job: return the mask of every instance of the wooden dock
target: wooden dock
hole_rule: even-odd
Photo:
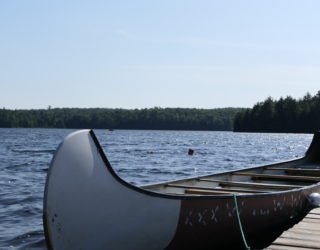
[[[297,224],[293,227],[286,231],[267,248],[267,250],[299,250],[297,249],[303,250],[320,249],[320,208],[312,210],[301,222]]]

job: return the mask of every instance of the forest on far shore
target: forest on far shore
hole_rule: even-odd
[[[285,98],[280,98],[279,100],[275,100],[270,97],[265,100],[254,105],[252,109],[245,109],[237,114],[234,121],[234,131],[239,132],[274,132],[297,133],[311,133],[320,130],[320,90],[316,95],[312,96],[308,93],[300,99],[295,99],[289,96]]]
[[[138,129],[171,130],[193,130],[232,131],[234,118],[237,113],[243,109],[239,108],[202,109],[172,108],[163,108],[135,109],[123,109],[91,108],[86,109],[76,108],[49,108],[48,109],[34,110],[16,110],[0,109],[0,127],[5,128],[73,128],[112,129]]]
[[[200,109],[184,108],[165,108],[131,109],[89,108],[53,108],[33,110],[18,110],[0,109],[0,128],[68,128],[117,129],[136,129],[159,130],[196,130],[219,131],[252,132],[307,133],[311,133],[320,130],[320,91],[313,96],[308,93],[303,97],[299,99],[295,99],[289,96],[275,100],[269,96],[264,102],[259,102],[249,109],[241,108]]]

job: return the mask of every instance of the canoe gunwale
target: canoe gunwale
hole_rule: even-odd
[[[101,157],[111,175],[119,182],[123,185],[132,190],[138,192],[151,196],[156,197],[168,199],[183,200],[209,200],[215,197],[219,197],[219,199],[229,199],[233,196],[232,192],[229,194],[221,194],[217,195],[213,194],[195,196],[186,194],[176,194],[164,193],[148,190],[147,188],[152,186],[161,185],[165,185],[181,181],[185,181],[197,179],[212,176],[211,174],[196,176],[188,178],[184,178],[163,182],[145,185],[140,187],[132,184],[128,182],[123,179],[115,172],[110,163],[108,159],[93,130],[89,130],[89,133],[94,142]],[[231,174],[235,172],[239,172],[251,170],[260,169],[266,167],[266,166],[271,167],[285,164],[289,163],[306,162],[308,159],[307,155],[311,148],[314,143],[311,143],[310,147],[307,152],[305,156],[303,157],[282,162],[273,163],[268,165],[265,165],[250,167],[243,169],[233,170],[220,173],[216,173],[216,175]],[[262,197],[269,196],[277,194],[283,194],[293,192],[302,192],[320,185],[320,182],[316,183],[299,188],[269,192],[265,193],[243,194],[237,194],[237,196],[246,197]]]

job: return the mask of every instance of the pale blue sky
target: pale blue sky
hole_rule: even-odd
[[[186,107],[207,108],[230,107],[249,107],[269,96],[276,98],[288,95],[301,98],[307,91],[314,95],[320,88],[320,1],[314,0],[297,1],[287,0],[215,1],[211,0],[179,1],[105,1],[56,0],[52,1],[34,0],[1,0],[0,8],[0,107],[19,108],[76,107],[142,108],[155,106],[166,107]]]

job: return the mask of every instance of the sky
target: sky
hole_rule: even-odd
[[[202,0],[123,1],[93,0],[88,1],[62,0],[47,1],[39,0],[1,0],[0,5],[0,107],[11,109],[35,109],[51,107],[146,108],[159,107],[210,108],[235,107],[250,107],[270,96],[276,99],[290,95],[295,98],[301,98],[308,92],[314,96],[320,89],[320,0],[228,0],[224,1]]]

